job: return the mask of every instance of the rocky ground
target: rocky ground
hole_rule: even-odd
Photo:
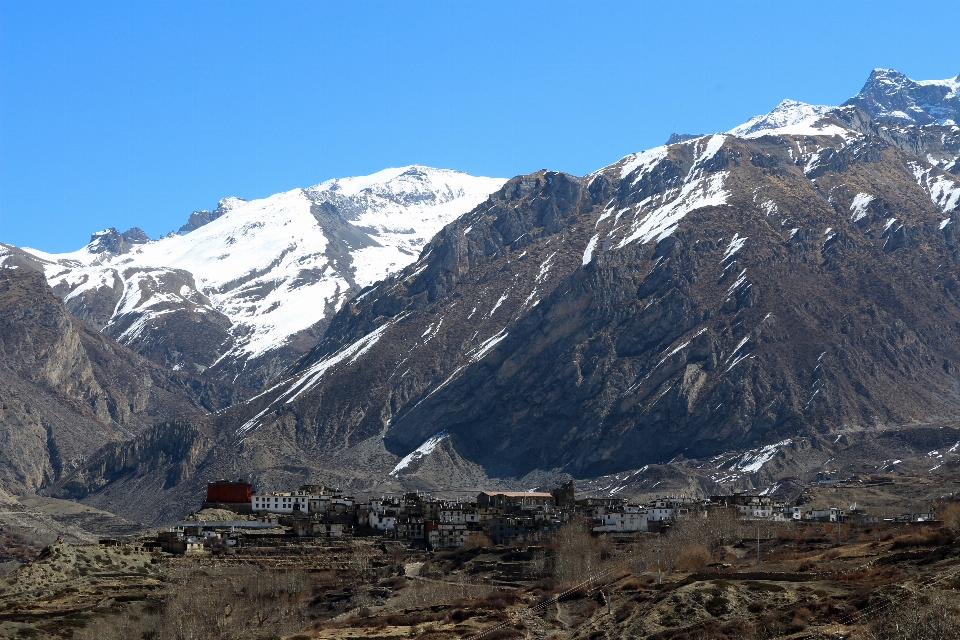
[[[225,509],[213,508],[207,508],[191,513],[183,518],[184,521],[203,521],[207,522],[222,521],[237,521],[256,520],[258,516],[251,514],[243,514]]]

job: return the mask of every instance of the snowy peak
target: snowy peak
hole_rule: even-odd
[[[49,282],[73,312],[135,350],[175,370],[204,372],[234,381],[241,373],[247,386],[256,388],[315,344],[331,316],[364,287],[412,263],[430,238],[455,218],[470,211],[503,185],[504,180],[420,166],[389,169],[367,176],[339,179],[250,201],[234,197],[222,198],[213,212],[196,211],[179,231],[153,242],[138,228],[123,233],[111,228],[94,234],[86,248],[63,255],[28,250],[42,263]]]
[[[310,199],[319,202],[329,201],[338,202],[345,200],[387,203],[406,206],[421,204],[440,204],[475,193],[479,187],[487,195],[489,185],[502,184],[504,180],[492,179],[480,179],[458,171],[438,169],[417,165],[388,169],[366,176],[329,180],[304,190]],[[478,184],[478,180],[494,180],[488,184]]]
[[[916,81],[895,70],[878,68],[873,70],[865,85],[858,94],[846,102],[845,105],[854,105],[863,109],[875,119],[923,125],[930,124],[953,125],[960,122],[960,76],[941,80]]]
[[[831,135],[842,134],[838,127],[827,124],[818,124],[821,119],[832,107],[823,105],[813,105],[789,99],[785,99],[770,112],[766,114],[756,116],[729,131],[731,135],[746,138],[754,138],[766,135]]]

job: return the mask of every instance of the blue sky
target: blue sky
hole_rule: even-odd
[[[139,226],[154,238],[180,226],[194,209],[212,209],[224,195],[255,198],[337,177],[370,173],[386,167],[417,163],[503,177],[549,168],[582,175],[631,153],[663,143],[671,132],[705,133],[728,129],[788,97],[810,103],[839,104],[859,90],[873,67],[893,67],[916,79],[947,78],[960,73],[960,5],[956,2],[649,2],[505,2],[56,2],[0,0],[0,241],[52,251],[79,249],[98,228]]]

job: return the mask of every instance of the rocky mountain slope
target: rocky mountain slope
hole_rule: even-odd
[[[878,68],[874,70],[859,94],[844,104],[860,107],[875,119],[922,125],[932,124],[955,125],[960,121],[960,76],[943,80],[915,81],[894,70]]]
[[[23,265],[17,268],[0,268],[0,464],[0,488],[16,493],[33,492],[80,467],[105,443],[133,438],[151,423],[176,417],[208,413],[229,405],[236,399],[231,389],[188,374],[167,371],[86,326],[70,314],[49,287],[42,274]]]
[[[619,473],[681,457],[706,459],[738,449],[772,453],[740,466],[740,475],[755,474],[792,440],[818,441],[853,430],[871,431],[914,422],[960,422],[959,180],[955,174],[958,126],[879,122],[858,106],[827,109],[789,102],[729,133],[703,136],[631,155],[582,178],[547,170],[515,178],[466,215],[443,227],[411,266],[362,290],[333,317],[322,341],[258,396],[214,417],[163,424],[131,442],[109,446],[59,486],[59,491],[113,509],[128,495],[142,496],[159,514],[196,499],[207,479],[248,474],[262,486],[281,487],[312,479],[357,488],[462,487],[498,478],[524,486],[549,473],[585,478]]]
[[[139,228],[122,233],[111,229],[94,234],[86,247],[68,254],[49,254],[33,249],[22,250],[41,265],[51,285],[74,315],[135,351],[168,368],[207,376],[253,392],[317,343],[330,317],[362,288],[413,261],[426,241],[446,223],[468,210],[501,185],[503,180],[475,177],[454,171],[413,166],[381,171],[370,176],[334,180],[249,202],[238,198],[224,198],[214,212],[196,211],[178,233],[151,242]],[[0,247],[0,264],[14,260],[14,247]]]
[[[444,430],[460,454],[483,465],[491,475],[522,475],[536,468],[560,468],[583,477],[665,460],[677,455],[706,456],[811,429],[825,431],[847,424],[878,424],[959,415],[957,326],[955,214],[960,197],[959,181],[900,150],[829,122],[818,132],[767,135],[749,139],[717,135],[629,157],[584,179],[546,172],[512,181],[483,208],[441,231],[419,263],[361,296],[335,318],[325,340],[295,368],[263,413],[237,429],[236,438],[276,440],[278,426],[292,413],[328,450],[382,437],[387,449],[402,455]]]

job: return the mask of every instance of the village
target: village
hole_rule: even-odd
[[[805,508],[792,503],[803,501],[803,482],[790,478],[801,497],[791,502],[775,495],[737,493],[694,500],[682,496],[660,497],[641,505],[619,497],[576,497],[573,480],[549,492],[482,490],[472,501],[441,499],[417,492],[371,499],[358,499],[322,485],[303,485],[292,491],[254,492],[250,482],[222,480],[208,484],[206,499],[199,510],[144,543],[163,552],[192,555],[227,553],[246,544],[261,544],[295,538],[331,539],[376,536],[426,550],[454,549],[463,546],[471,535],[485,536],[495,545],[538,543],[576,517],[584,520],[594,534],[665,533],[680,519],[705,518],[712,512],[722,511],[740,519],[775,522],[804,521],[823,523],[848,523],[866,526],[887,522],[924,522],[936,518],[932,512],[874,515],[858,508],[856,504]],[[836,473],[821,472],[814,485],[827,486],[841,483]],[[869,486],[872,480],[852,478],[844,482]]]
[[[630,637],[684,638],[689,630],[719,628],[729,637],[777,637],[806,630],[884,625],[883,619],[862,617],[880,607],[914,609],[927,617],[939,617],[960,573],[960,503],[940,496],[941,481],[897,472],[844,478],[826,470],[807,479],[781,478],[768,490],[702,497],[663,496],[635,500],[599,495],[568,482],[550,491],[479,490],[440,497],[417,492],[362,498],[317,484],[280,492],[243,480],[210,482],[196,509],[171,525],[127,537],[103,537],[93,544],[52,543],[0,581],[0,638],[38,631],[41,638],[87,639],[248,637],[315,638],[334,640],[363,637],[488,638],[555,638]]]

